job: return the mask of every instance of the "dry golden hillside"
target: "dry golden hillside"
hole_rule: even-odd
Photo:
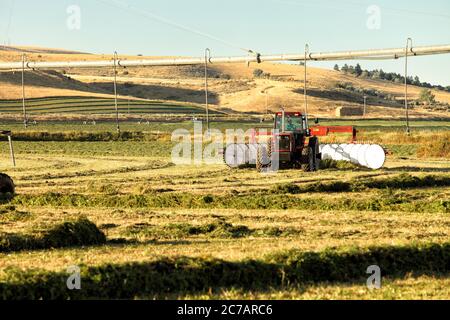
[[[261,63],[263,64],[234,64],[214,65],[210,66],[210,103],[221,109],[240,112],[261,112],[277,110],[281,107],[291,110],[303,110],[304,106],[303,88],[304,84],[304,70],[302,66],[290,64]],[[336,71],[308,67],[308,90],[309,112],[315,116],[327,117],[334,116],[336,108],[342,106],[354,106],[363,108],[363,95],[360,90],[371,90],[378,93],[368,96],[368,112],[371,117],[398,117],[404,115],[403,104],[404,89],[403,85],[390,82],[359,78]],[[203,66],[185,66],[183,67],[153,67],[121,69],[118,75],[120,96],[138,98],[184,102],[194,104],[204,103],[204,93]],[[90,96],[111,97],[113,71],[105,69],[69,69],[57,71],[27,71],[26,76],[26,94],[28,98],[54,96]],[[59,61],[76,60],[83,61],[112,59],[112,55],[100,55],[71,52],[55,49],[29,48],[10,48],[0,47],[0,61],[20,61],[22,50],[26,51],[27,59],[31,61]],[[21,97],[20,72],[0,72],[0,99],[17,99]],[[414,117],[449,117],[449,111],[430,111],[420,107],[414,107],[410,114]],[[433,90],[437,101],[450,104],[450,93]],[[409,91],[411,100],[417,99],[421,88],[410,85]],[[253,74],[255,69],[261,69],[271,77],[255,78]],[[122,59],[157,58],[162,57],[143,57],[121,56]],[[347,90],[349,86],[356,90]]]

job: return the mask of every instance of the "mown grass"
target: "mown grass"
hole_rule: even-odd
[[[370,178],[358,178],[348,181],[317,182],[304,185],[300,185],[292,183],[283,184],[279,184],[271,188],[271,193],[276,194],[297,194],[315,192],[337,192],[358,192],[370,189],[393,189],[404,190],[413,188],[446,187],[450,187],[450,176],[432,175],[427,175],[419,177],[405,173],[398,175],[385,178],[380,178],[376,179]]]
[[[446,273],[442,274],[419,275],[411,274],[404,278],[386,277],[382,277],[382,285],[380,289],[368,289],[364,281],[358,281],[338,283],[323,282],[307,285],[295,285],[269,288],[265,290],[245,290],[237,288],[231,289],[221,289],[214,291],[208,291],[192,294],[182,294],[145,296],[139,298],[148,299],[158,299],[158,298],[196,300],[289,300],[411,300],[415,299],[438,300],[447,300],[450,295],[450,274]]]
[[[64,272],[48,272],[40,270],[31,270],[24,272],[14,269],[5,270],[0,278],[0,297],[4,299],[63,299],[100,298],[131,299],[141,295],[158,295],[202,292],[209,289],[241,288],[245,290],[267,289],[272,287],[305,283],[352,281],[367,278],[366,270],[369,265],[379,265],[384,276],[403,277],[409,273],[443,273],[448,272],[450,257],[450,243],[441,244],[339,249],[331,249],[320,252],[302,252],[296,250],[272,254],[259,260],[227,261],[215,259],[179,257],[174,259],[163,259],[145,263],[111,264],[95,267],[83,267],[81,277],[83,279],[82,290],[67,291],[66,282],[68,275]],[[127,285],[123,285],[125,280]]]

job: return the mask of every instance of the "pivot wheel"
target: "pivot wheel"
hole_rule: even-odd
[[[15,186],[13,180],[8,175],[1,173],[0,174],[0,197],[3,198],[10,198],[14,195],[15,191]]]

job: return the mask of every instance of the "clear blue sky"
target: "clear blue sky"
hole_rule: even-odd
[[[241,55],[246,53],[236,48],[151,18],[147,14],[153,14],[184,26],[204,32],[242,47],[251,48],[263,53],[292,53],[302,51],[305,42],[310,43],[311,52],[396,47],[404,47],[407,37],[412,37],[415,45],[450,44],[450,0],[411,1],[403,0],[392,1],[382,0],[334,0],[229,0],[225,1],[195,0],[44,0],[37,1],[21,0],[0,0],[0,43],[10,42],[14,45],[30,45],[77,50],[96,53],[111,53],[115,50],[124,54],[165,55],[178,55],[195,56],[202,55],[205,47],[211,48],[214,55]],[[450,85],[450,55],[411,58],[410,72],[425,81],[435,84]],[[403,72],[403,60],[374,62],[360,61],[364,69],[382,68],[386,71]],[[69,15],[66,10],[71,5],[78,5],[81,10],[81,30],[71,30],[66,26]],[[381,14],[379,29],[371,29],[366,26],[370,16],[366,9],[371,5],[378,5]],[[135,8],[145,11],[146,15],[116,4],[126,2]],[[334,62],[321,62],[314,65],[332,68]]]

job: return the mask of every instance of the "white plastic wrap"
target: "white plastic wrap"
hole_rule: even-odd
[[[367,167],[376,170],[382,168],[386,159],[386,155],[384,150],[381,146],[374,144],[324,144],[319,147],[323,160],[329,159],[339,161],[347,161],[357,165]]]

